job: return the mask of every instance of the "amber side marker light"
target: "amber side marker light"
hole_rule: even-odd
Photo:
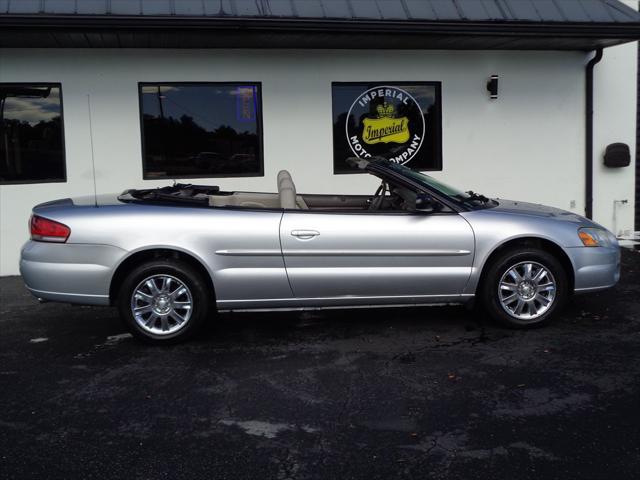
[[[595,247],[599,246],[599,243],[596,237],[587,231],[582,230],[578,232],[578,235],[582,242],[584,246],[591,247]]]
[[[67,240],[71,232],[69,227],[61,223],[36,215],[32,215],[30,222],[30,229],[31,239],[37,241],[63,243]]]

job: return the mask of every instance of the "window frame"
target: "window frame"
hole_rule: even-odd
[[[169,81],[165,82],[157,81],[138,82],[139,118],[140,126],[142,175],[143,180],[168,180],[175,179],[208,178],[264,177],[264,146],[263,123],[262,86],[262,82],[256,81],[185,81]],[[203,85],[222,85],[245,86],[249,85],[257,87],[258,95],[256,121],[256,131],[258,138],[259,171],[250,173],[228,174],[214,174],[210,173],[189,175],[149,176],[147,173],[147,165],[145,153],[145,144],[144,123],[143,100],[142,91],[143,87],[172,86],[201,86]]]
[[[425,172],[443,171],[443,130],[442,113],[443,109],[442,104],[442,81],[400,81],[396,80],[392,81],[377,80],[371,81],[331,81],[331,102],[332,106],[331,113],[332,137],[331,143],[332,159],[332,175],[339,175],[361,174],[366,172],[358,169],[337,171],[335,163],[335,141],[333,129],[335,114],[333,102],[333,86],[375,85],[376,84],[400,87],[405,86],[431,86],[435,88],[435,104],[439,125],[438,131],[435,136],[436,143],[436,166],[432,168],[423,168],[415,169],[416,171]]]
[[[0,185],[22,185],[39,184],[62,183],[68,183],[66,148],[63,91],[61,82],[0,82],[0,86],[7,87],[23,87],[27,86],[36,88],[41,87],[55,87],[59,89],[60,109],[61,143],[62,170],[63,174],[61,178],[55,179],[20,180],[4,180],[0,179]]]

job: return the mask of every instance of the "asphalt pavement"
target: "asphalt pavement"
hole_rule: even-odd
[[[0,278],[0,479],[352,479],[432,478],[437,479],[638,479],[640,475],[640,253],[628,250],[623,253],[623,279],[616,289],[574,298],[556,322],[546,328],[529,331],[505,330],[460,307],[365,309],[302,313],[222,314],[195,342],[171,347],[151,347],[136,342],[123,328],[114,309],[38,303],[24,288],[19,277]]]

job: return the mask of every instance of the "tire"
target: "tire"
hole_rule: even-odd
[[[490,317],[506,327],[518,329],[536,328],[549,323],[557,312],[563,307],[569,295],[569,283],[567,273],[556,257],[542,250],[530,247],[522,249],[511,249],[501,254],[490,263],[481,287],[481,304]],[[541,272],[540,268],[547,272]]]
[[[142,264],[134,268],[127,276],[121,285],[117,299],[117,304],[120,316],[131,333],[138,339],[151,344],[173,344],[182,342],[193,336],[203,326],[213,309],[213,292],[208,288],[206,279],[196,270],[188,264],[174,259],[157,259]],[[135,314],[134,307],[138,310]]]

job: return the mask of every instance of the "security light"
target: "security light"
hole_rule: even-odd
[[[490,94],[490,100],[494,100],[498,98],[498,80],[499,76],[494,74],[493,76],[492,74],[487,84],[487,90]]]

